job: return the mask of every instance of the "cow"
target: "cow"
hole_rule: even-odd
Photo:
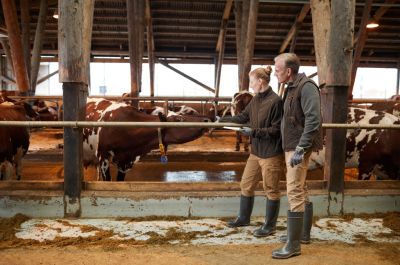
[[[368,107],[369,109],[379,111],[383,111],[392,114],[397,117],[400,118],[400,103],[398,102],[393,102],[396,101],[400,101],[400,95],[395,95],[390,98],[390,99],[394,101],[381,103],[382,102],[377,103],[373,103],[372,105]]]
[[[358,168],[358,179],[363,180],[369,180],[373,174],[378,179],[400,179],[400,130],[376,129],[353,129],[347,130],[346,141],[346,157],[345,168]],[[379,124],[383,125],[400,124],[400,119],[391,114],[380,111],[351,107],[348,113],[348,124]],[[312,153],[309,166],[309,170],[324,166],[325,152],[325,147],[322,151]]]
[[[231,107],[231,115],[234,116],[238,114],[244,110],[245,108],[250,102],[254,96],[254,94],[248,91],[240,91],[242,92],[235,93],[233,97],[230,105]],[[244,145],[244,151],[248,152],[249,150],[249,146],[250,138],[246,136],[244,136],[240,133],[236,131],[236,144],[235,149],[236,151],[240,151],[240,144],[243,143]]]
[[[8,97],[4,94],[0,92],[0,105],[14,105],[21,106],[23,107],[25,111],[25,115],[27,116],[29,120],[39,120],[39,115],[30,104],[24,101],[19,100],[15,100]]]
[[[99,179],[110,181],[110,163],[114,164],[118,167],[117,181],[123,181],[125,178],[125,174],[142,157],[152,150],[158,148],[161,143],[167,148],[169,144],[179,144],[195,140],[201,136],[206,129],[200,128],[166,128],[162,129],[152,128],[125,128],[117,127],[107,128],[85,128],[83,131],[83,137],[84,163],[85,167],[92,165],[98,166]],[[86,106],[86,121],[119,121],[142,122],[160,122],[158,121],[182,122],[186,121],[193,122],[205,122],[210,120],[206,117],[200,116],[176,115],[166,117],[161,114],[158,116],[146,114],[127,104],[122,102],[116,102],[104,99],[89,99]]]
[[[26,127],[16,127],[11,126],[7,127],[0,127],[0,180],[8,180],[13,178],[13,170],[15,167],[15,175],[17,180],[21,180],[22,158],[26,153],[29,147],[29,129]],[[0,104],[0,121],[24,121],[28,120],[24,107],[20,105],[6,104]]]
[[[35,100],[33,103],[33,108],[39,115],[39,119],[42,121],[56,121],[60,119],[60,107],[61,103],[59,102],[40,100]]]

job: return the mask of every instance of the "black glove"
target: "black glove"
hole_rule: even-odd
[[[290,160],[290,164],[292,168],[293,167],[299,164],[303,161],[304,157],[304,152],[305,154],[304,148],[297,146],[293,155]]]
[[[253,129],[248,127],[244,127],[240,129],[239,132],[246,136],[251,136],[253,132]]]

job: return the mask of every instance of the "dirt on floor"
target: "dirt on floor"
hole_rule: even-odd
[[[392,264],[400,264],[400,245],[399,241],[378,242],[369,240],[361,235],[354,244],[349,244],[331,240],[314,240],[310,245],[302,245],[302,255],[286,260],[274,260],[271,256],[272,250],[281,247],[282,243],[277,243],[237,244],[231,243],[220,245],[206,245],[190,243],[192,239],[198,236],[207,236],[210,231],[201,231],[183,232],[173,228],[168,230],[164,237],[150,230],[146,234],[150,238],[142,241],[132,239],[124,240],[113,240],[114,233],[109,230],[102,230],[89,225],[73,224],[73,220],[55,220],[60,223],[73,228],[77,226],[83,233],[98,232],[89,238],[77,237],[57,237],[53,240],[49,241],[24,240],[16,237],[15,233],[21,230],[21,224],[29,220],[29,217],[19,214],[11,218],[0,218],[0,264],[14,265],[35,264],[100,264],[155,264],[159,265],[166,264],[227,264],[231,265],[242,264],[294,264],[298,265],[329,264],[363,265],[377,264],[381,265]],[[392,229],[395,234],[391,233],[391,239],[400,234],[400,212],[386,214],[370,215],[361,215],[363,219],[382,218],[383,226]],[[155,220],[166,221],[182,221],[186,218],[178,217],[159,217],[151,216],[147,218],[121,218],[120,221],[135,222]],[[349,215],[341,220],[349,224],[357,216]],[[48,225],[41,223],[35,227],[46,229]],[[172,244],[173,240],[179,240],[180,244]],[[331,229],[335,229],[336,225],[332,224]],[[234,229],[231,233],[238,233]],[[326,228],[330,229],[329,223]]]
[[[370,265],[377,264],[381,265],[400,264],[400,248],[399,244],[366,243],[351,245],[340,243],[315,243],[302,246],[302,255],[286,260],[275,260],[271,258],[271,251],[281,246],[280,244],[205,246],[181,245],[138,245],[134,246],[121,244],[111,248],[102,246],[80,247],[75,246],[61,247],[44,246],[36,247],[27,247],[0,251],[1,255],[0,264],[8,265],[54,264],[74,265],[93,264],[99,265],[124,264],[145,264],[150,265],[177,264],[196,265],[227,264],[232,265],[247,264],[258,265],[265,264],[330,265],[344,264],[349,265]]]

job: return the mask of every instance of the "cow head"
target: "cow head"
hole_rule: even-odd
[[[252,99],[254,95],[251,93],[247,91],[240,91],[242,92],[235,93],[231,103],[231,112],[232,116],[236,115],[242,112]]]
[[[164,131],[164,141],[167,145],[170,144],[179,144],[189,142],[201,137],[206,130],[206,128],[166,128]],[[199,115],[174,115],[166,118],[167,122],[209,122],[211,121],[208,117]]]

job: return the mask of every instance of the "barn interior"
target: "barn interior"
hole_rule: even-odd
[[[350,104],[369,103],[395,104],[397,100],[359,100],[353,98],[351,93],[358,67],[397,68],[399,73],[400,38],[400,2],[392,0],[354,1],[354,13],[332,6],[331,12],[341,14],[337,21],[326,19],[326,6],[318,5],[318,1],[287,0],[235,1],[231,0],[181,1],[153,0],[149,1],[93,0],[76,3],[81,11],[73,21],[69,16],[74,4],[55,0],[3,1],[0,13],[1,52],[0,63],[2,92],[15,99],[64,101],[64,120],[82,120],[81,113],[69,111],[82,108],[81,100],[86,98],[89,85],[88,71],[78,65],[89,66],[89,62],[130,63],[131,73],[130,100],[133,105],[147,107],[155,105],[163,106],[185,104],[193,107],[203,114],[216,103],[223,109],[232,99],[218,96],[222,64],[237,64],[241,73],[248,72],[252,64],[272,65],[275,55],[284,52],[295,52],[302,59],[302,65],[317,66],[324,109],[327,123],[345,123],[343,110]],[[169,162],[166,166],[158,162],[160,153],[156,150],[148,155],[128,175],[127,182],[136,181],[135,187],[121,183],[96,183],[96,169],[83,169],[79,147],[63,140],[63,136],[79,137],[79,131],[67,129],[32,129],[31,148],[25,158],[22,181],[12,183],[12,190],[52,190],[63,197],[81,198],[82,194],[115,191],[136,192],[160,192],[166,189],[170,192],[224,192],[233,200],[239,189],[239,181],[248,152],[234,150],[235,134],[220,129],[189,144],[173,146],[168,150]],[[383,190],[393,194],[400,186],[398,181],[381,181],[357,182],[357,169],[345,170],[336,157],[343,156],[345,145],[342,129],[341,134],[331,134],[328,141],[334,146],[327,157],[328,169],[309,173],[310,185],[318,195],[322,191],[336,194],[329,198],[332,212],[343,212],[341,195],[346,191],[371,189],[381,194]],[[215,97],[154,97],[154,81],[157,77],[154,66],[157,62],[198,84],[199,88],[212,92]],[[207,85],[173,67],[174,63],[215,65],[214,86]],[[64,88],[63,98],[35,96],[35,86],[57,73]],[[40,62],[59,62],[59,70],[44,76],[38,76]],[[141,74],[150,70],[150,97],[141,97]],[[249,90],[247,75],[239,74],[238,91]],[[11,184],[0,183],[4,193],[10,192]],[[373,20],[379,23],[378,27],[370,29],[366,26]],[[391,201],[384,209],[392,210],[394,206]],[[83,213],[73,208],[71,215]],[[149,69],[142,68],[142,63],[149,63]],[[84,170],[82,174],[75,169],[76,165]],[[334,38],[328,36],[326,28],[330,30]],[[70,59],[77,55],[78,64]],[[399,86],[399,74],[397,78],[397,95]],[[349,13],[349,21],[342,18]],[[66,174],[63,170],[73,167]]]

